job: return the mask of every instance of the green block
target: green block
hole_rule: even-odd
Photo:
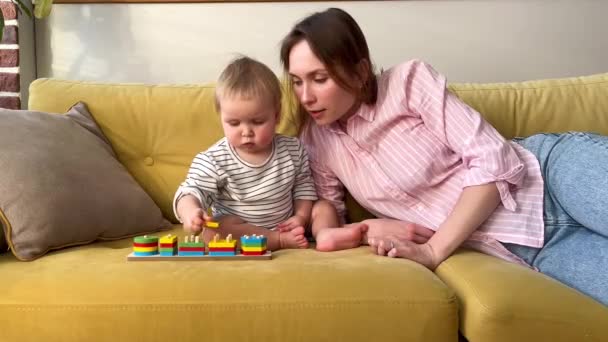
[[[159,238],[155,236],[139,236],[134,238],[134,242],[137,243],[158,243]]]
[[[179,246],[182,247],[203,247],[205,246],[203,242],[179,242]]]

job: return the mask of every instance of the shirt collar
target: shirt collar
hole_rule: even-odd
[[[352,120],[357,120],[356,117],[359,117],[370,123],[373,122],[375,115],[375,108],[373,105],[361,104],[360,108],[346,121],[349,122]],[[328,130],[335,133],[340,133],[344,134],[345,133],[341,128],[340,124],[337,121],[327,126]]]

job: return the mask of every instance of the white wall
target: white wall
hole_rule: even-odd
[[[574,76],[608,71],[608,19],[608,1],[578,0],[517,0],[465,0],[459,1],[384,1],[269,3],[145,4],[109,4],[69,5],[55,4],[50,18],[36,23],[37,76],[113,82],[173,83],[200,83],[214,80],[226,62],[238,52],[260,59],[279,73],[278,46],[280,40],[297,20],[314,11],[337,5],[350,12],[360,24],[367,36],[376,66],[385,68],[410,58],[421,58],[431,63],[453,82],[491,82]]]

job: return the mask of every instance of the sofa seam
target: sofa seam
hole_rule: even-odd
[[[99,310],[108,311],[130,311],[143,309],[149,311],[160,311],[170,309],[170,311],[228,311],[238,309],[245,311],[249,310],[253,311],[263,308],[283,308],[287,307],[294,308],[346,308],[353,305],[386,304],[391,304],[409,307],[421,306],[428,307],[429,304],[434,304],[441,308],[449,308],[453,307],[453,302],[420,301],[415,303],[396,301],[371,301],[367,302],[355,301],[345,301],[341,303],[309,303],[305,302],[293,303],[274,303],[270,304],[266,303],[236,303],[217,305],[212,303],[208,304],[123,304],[116,305],[112,304],[61,305],[48,305],[44,306],[36,305],[0,304],[0,311],[8,311],[12,310],[21,311],[95,311]]]
[[[211,89],[215,88],[215,85],[210,85],[209,83],[201,84],[173,84],[167,83],[165,84],[161,83],[157,84],[137,83],[105,83],[101,82],[79,81],[64,80],[51,78],[39,78],[32,83],[33,86],[38,86],[38,83],[41,83],[45,81],[68,84],[88,86],[93,86],[114,87],[118,86],[123,87],[141,87],[152,88],[167,87],[181,89],[185,89],[202,88]]]
[[[488,91],[496,91],[513,90],[517,91],[538,90],[553,88],[576,87],[588,85],[608,84],[608,80],[599,80],[595,81],[592,81],[580,83],[560,84],[551,84],[540,86],[514,86],[506,82],[503,86],[497,85],[491,87],[485,88],[482,85],[477,88],[470,88],[468,83],[463,84],[457,83],[449,85],[450,89],[457,93],[460,92]]]
[[[525,82],[508,82],[493,85],[487,88],[483,88],[483,83],[453,83],[448,85],[451,89],[457,92],[467,92],[484,90],[493,91],[506,90],[504,89],[515,90],[535,90],[551,88],[573,87],[578,86],[603,84],[608,83],[606,79],[583,81],[577,81],[576,79],[572,81],[578,83],[560,84],[549,84],[541,86],[512,86],[517,83],[521,84]],[[181,84],[161,83],[157,84],[139,83],[110,83],[83,81],[78,81],[64,80],[52,78],[40,78],[36,84],[44,81],[48,81],[67,84],[73,84],[89,86],[111,86],[146,87],[150,88],[165,87],[189,89],[192,88],[216,88],[208,83],[202,84]],[[569,80],[567,79],[548,79],[544,81],[552,81],[556,82]],[[468,89],[471,85],[479,86],[478,88]],[[543,80],[527,81],[530,82],[544,82]]]

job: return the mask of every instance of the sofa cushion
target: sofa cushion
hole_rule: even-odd
[[[73,103],[80,100],[86,102],[99,125],[111,143],[120,161],[157,203],[166,217],[177,223],[172,208],[173,196],[180,183],[184,180],[192,160],[197,153],[204,150],[222,137],[221,124],[214,105],[214,95],[215,89],[213,85],[160,85],[114,84],[38,79],[30,85],[29,109],[59,113],[63,112]],[[290,105],[284,102],[285,110],[279,124],[278,131],[283,134],[294,135],[296,131],[293,116],[288,114]]]
[[[588,297],[542,274],[531,269],[476,252],[463,250],[452,256],[441,264],[436,273],[450,288],[454,289],[460,301],[461,332],[469,342],[499,341],[608,341],[608,308]]]
[[[432,272],[410,261],[377,257],[365,247],[333,253],[323,253],[312,250],[284,250],[273,253],[273,260],[231,261],[125,261],[131,251],[132,238],[117,241],[97,243],[50,254],[31,263],[17,263],[10,254],[0,255],[0,270],[3,280],[3,292],[0,298],[0,329],[4,341],[237,341],[411,341],[457,341],[458,316],[456,296]],[[182,226],[176,226],[171,233],[181,235]]]
[[[116,159],[112,149],[83,104],[79,102],[65,115],[55,115],[41,112],[1,109],[0,114],[0,145],[2,149],[0,160],[0,219],[13,253],[21,260],[31,260],[41,256],[50,250],[72,245],[88,243],[97,239],[116,239],[144,232],[156,231],[170,226],[152,200]]]
[[[608,135],[608,73],[588,76],[505,83],[456,83],[450,85],[450,89],[465,102],[477,110],[507,138],[518,136],[523,137],[543,132],[590,131]]]

